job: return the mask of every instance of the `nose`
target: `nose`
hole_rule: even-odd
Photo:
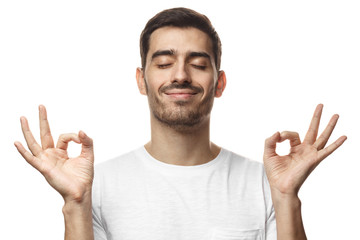
[[[185,82],[191,83],[191,79],[188,72],[186,68],[186,63],[182,62],[178,62],[175,66],[174,71],[174,73],[172,82],[176,82],[180,84],[184,83]]]

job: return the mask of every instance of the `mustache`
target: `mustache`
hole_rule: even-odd
[[[175,82],[171,84],[160,88],[160,92],[163,92],[174,89],[189,89],[197,93],[202,92],[202,89],[199,87],[194,86],[187,82],[180,84],[176,82]]]

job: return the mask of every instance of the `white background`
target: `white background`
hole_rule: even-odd
[[[0,1],[0,102],[1,106],[0,143],[1,153],[0,166],[0,203],[1,239],[62,239],[64,230],[62,211],[63,200],[46,182],[42,176],[22,159],[12,144],[17,139],[24,143],[19,122],[20,115],[26,116],[35,135],[39,136],[37,107],[40,103],[46,105],[54,138],[63,133],[83,130],[94,139],[97,163],[129,151],[147,142],[150,136],[149,113],[146,98],[138,93],[135,78],[135,68],[140,65],[139,46],[139,35],[148,19],[165,8],[183,6],[192,8],[208,16],[220,35],[223,45],[222,69],[226,71],[228,83],[223,96],[216,100],[212,115],[212,141],[223,147],[261,162],[264,139],[278,131],[288,130],[297,131],[304,136],[317,103],[324,103],[322,130],[333,114],[339,113],[341,117],[330,141],[347,134],[348,139],[341,148],[319,165],[300,190],[304,224],[309,239],[355,239],[358,233],[360,211],[359,176],[360,118],[359,114],[360,50],[360,9],[358,1],[238,1],[140,1],[41,1],[37,0],[29,1]],[[73,155],[78,153],[79,148],[73,144],[71,151]],[[281,145],[281,152],[286,153],[287,146]]]

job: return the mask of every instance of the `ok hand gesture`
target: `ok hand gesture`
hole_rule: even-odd
[[[41,105],[39,107],[40,132],[41,138],[41,147],[35,140],[29,128],[28,122],[25,117],[21,117],[21,125],[23,134],[30,152],[26,150],[20,142],[15,142],[15,146],[24,159],[44,176],[50,185],[61,194],[65,201],[81,201],[84,195],[91,193],[93,177],[93,167],[94,163],[93,144],[92,139],[88,137],[85,133],[81,131],[77,134],[73,133],[63,134],[59,137],[56,147],[54,147],[54,142],[50,130],[45,107]],[[71,140],[82,145],[82,149],[80,155],[74,158],[69,158],[67,151],[68,144]]]
[[[298,133],[294,132],[285,131],[281,133],[278,132],[266,140],[264,154],[264,164],[271,188],[279,193],[296,196],[302,184],[319,163],[333,152],[345,142],[346,136],[341,137],[327,147],[325,149],[325,146],[336,124],[339,117],[338,115],[334,115],[325,129],[319,137],[317,137],[319,125],[323,107],[323,105],[319,104],[315,111],[308,131],[303,142],[301,141]],[[276,152],[276,143],[285,141],[283,140],[289,140],[290,144],[290,154],[283,156],[279,156]]]

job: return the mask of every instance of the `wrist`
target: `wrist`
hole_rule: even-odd
[[[302,220],[301,211],[301,202],[297,194],[298,193],[286,193],[282,192],[277,189],[272,188],[271,191],[272,199],[276,217],[277,231],[278,240],[282,239],[291,240],[295,239],[298,240],[302,239],[307,240]]]
[[[297,194],[298,193],[284,193],[274,188],[271,188],[271,194],[274,207],[274,208],[285,207],[300,208],[301,206],[301,201]]]
[[[72,190],[65,194],[62,194],[65,204],[70,203],[81,203],[88,200],[89,199],[91,199],[92,191],[92,185],[84,187],[80,187],[82,188]]]
[[[88,211],[90,210],[91,212],[92,202],[92,198],[91,200],[92,195],[91,191],[87,191],[80,197],[76,198],[72,198],[68,197],[69,198],[64,198],[64,205],[62,210],[64,215],[72,215],[70,214]]]
[[[87,192],[81,200],[77,199],[78,200],[70,200],[66,199],[62,210],[64,215],[65,225],[65,240],[93,240],[94,238],[93,234],[92,209],[92,205],[91,192]]]

